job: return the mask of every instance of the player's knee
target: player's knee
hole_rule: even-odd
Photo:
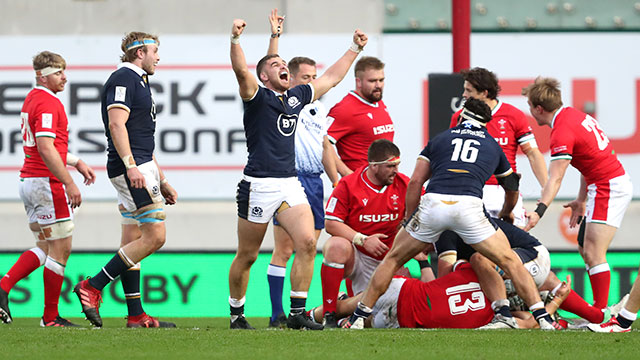
[[[352,250],[352,246],[350,242],[340,237],[335,237],[335,236],[328,239],[325,244],[323,248],[323,257],[327,260],[333,262],[344,263],[344,259]]]
[[[310,235],[300,239],[295,244],[295,248],[296,254],[304,254],[308,255],[317,253],[316,252],[316,241],[313,235],[311,233]]]

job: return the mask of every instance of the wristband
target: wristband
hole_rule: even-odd
[[[239,40],[240,36],[239,35],[237,36],[231,35],[231,36],[230,40],[232,44],[239,44]]]
[[[546,205],[543,203],[538,203],[537,207],[536,207],[535,211],[539,216],[541,219],[547,209],[547,205]]]
[[[133,168],[137,167],[137,166],[134,159],[132,155],[127,155],[123,157],[122,156],[122,160],[124,164],[124,165],[127,170]]]
[[[278,38],[280,37],[280,33],[278,32],[279,33],[271,34],[270,37],[273,38]]]
[[[430,264],[428,260],[418,260],[419,265],[421,270],[425,268],[430,267]]]
[[[349,49],[350,50],[356,53],[360,53],[363,49],[363,48],[359,46],[359,45],[354,42],[353,41]]]
[[[367,238],[367,236],[361,233],[357,232],[354,236],[352,240],[352,243],[359,246],[363,246],[366,238]]]
[[[160,180],[160,183],[161,185],[168,184],[168,182],[167,178],[163,178],[165,179]]]
[[[80,159],[79,157],[73,154],[68,152],[67,154],[66,163],[67,165],[72,166],[76,166]]]

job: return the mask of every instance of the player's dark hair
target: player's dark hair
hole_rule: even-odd
[[[121,45],[121,49],[123,53],[119,59],[123,62],[133,62],[136,58],[136,54],[138,49],[142,49],[145,54],[147,51],[147,45],[139,47],[135,47],[127,49],[130,45],[137,41],[141,42],[145,39],[152,39],[156,41],[157,45],[160,44],[158,36],[142,32],[130,32],[125,35],[122,39]]]
[[[260,59],[256,67],[256,72],[258,79],[258,80],[262,81],[260,78],[260,74],[265,65],[266,65],[267,61],[271,59],[277,57],[281,57],[277,54],[269,54]]]
[[[494,73],[484,68],[476,67],[474,68],[467,69],[460,71],[460,73],[464,80],[470,83],[476,90],[480,92],[487,91],[487,97],[490,99],[496,99],[501,89],[498,83],[498,79]]]
[[[301,64],[304,64],[316,67],[316,63],[314,60],[307,57],[294,57],[288,62],[288,66],[290,73],[293,77],[295,77],[299,70]]]
[[[465,101],[463,108],[466,109],[475,114],[478,121],[482,121],[483,123],[487,123],[491,120],[492,116],[490,107],[483,101],[478,99],[470,98]]]
[[[368,162],[375,162],[384,161],[392,157],[396,157],[400,156],[400,151],[398,147],[392,142],[386,139],[379,139],[372,142],[368,150]]]
[[[360,74],[370,68],[377,70],[381,70],[384,69],[385,65],[381,60],[375,57],[368,56],[364,56],[357,61],[354,70],[354,74],[357,79]]]

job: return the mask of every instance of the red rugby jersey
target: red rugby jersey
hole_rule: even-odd
[[[64,163],[66,162],[68,147],[68,121],[64,107],[60,100],[47,88],[41,86],[37,86],[30,91],[25,99],[21,112],[21,128],[23,140],[23,149],[25,154],[25,158],[23,166],[21,170],[21,177],[54,177],[40,156],[37,147],[35,139],[38,137],[49,137],[54,138],[54,146],[60,155]]]
[[[333,106],[328,115],[329,126],[328,131],[328,136],[331,142],[335,144],[340,158],[350,169],[354,170],[367,164],[367,156],[368,148],[372,142],[378,139],[385,139],[393,141],[394,135],[394,125],[390,117],[385,104],[382,100],[375,103],[371,103],[361,97],[352,90],[340,102]]]
[[[571,107],[564,107],[557,111],[551,125],[552,129],[550,142],[551,160],[564,159],[571,160],[571,165],[581,172],[588,184],[608,180],[625,174],[625,170],[619,161],[613,147],[596,120],[591,116]]]
[[[380,240],[390,248],[397,232],[398,226],[403,218],[405,210],[405,198],[407,186],[409,179],[406,175],[398,173],[395,178],[393,184],[381,187],[373,184],[369,181],[365,172],[368,166],[364,166],[342,179],[333,191],[327,203],[325,219],[341,221],[356,231],[368,235],[379,233],[386,234],[388,238]],[[358,250],[371,257],[382,260],[386,252],[377,258],[360,246],[356,246]]]

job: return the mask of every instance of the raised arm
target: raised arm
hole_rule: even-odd
[[[352,45],[340,59],[330,67],[326,71],[323,75],[319,77],[312,82],[314,89],[314,100],[318,99],[341,81],[344,77],[353,63],[368,41],[367,35],[358,29],[354,33]]]
[[[239,92],[242,99],[247,100],[252,98],[258,90],[258,84],[256,78],[249,72],[244,53],[240,45],[239,39],[247,23],[241,19],[235,19],[232,27],[230,53],[232,67],[237,79],[239,86]]]
[[[278,54],[278,50],[279,38],[283,31],[283,23],[286,16],[278,16],[278,9],[276,8],[271,11],[269,18],[271,33],[267,55]]]

